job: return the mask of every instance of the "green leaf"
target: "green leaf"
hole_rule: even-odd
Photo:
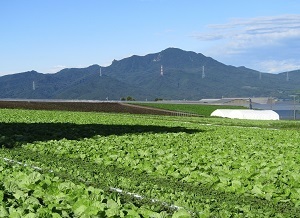
[[[0,217],[8,217],[8,212],[4,206],[0,205]]]
[[[93,202],[91,206],[95,207],[99,210],[97,211],[104,211],[106,207],[106,204],[104,203],[98,202],[100,201],[97,201]]]
[[[53,216],[54,218],[56,213],[53,213],[51,209],[49,208],[44,208],[40,207],[42,208],[38,208],[36,212],[36,216],[39,217],[51,217],[52,214],[52,218]],[[61,217],[60,215],[57,217]]]
[[[84,212],[85,215],[89,216],[93,216],[97,215],[99,211],[101,211],[100,209],[95,206],[92,205],[88,207]]]
[[[21,218],[23,212],[22,208],[18,207],[20,208],[13,208],[12,206],[10,207],[9,208],[9,217],[12,218]]]
[[[140,208],[140,210],[139,210],[142,216],[144,217],[159,218],[160,218],[160,214],[158,213],[145,208]]]
[[[75,208],[77,209],[74,210],[74,214],[77,216],[79,216],[83,215],[86,210],[88,207],[85,205],[81,205]]]
[[[251,193],[252,193],[257,196],[261,196],[263,193],[261,189],[262,188],[259,188],[256,184],[251,191]]]
[[[35,171],[33,172],[29,175],[29,179],[30,183],[34,183],[33,184],[41,180],[42,179],[42,175],[39,173]]]
[[[75,186],[74,183],[70,182],[63,182],[59,184],[58,187],[60,191],[66,192],[66,191],[71,189]]]
[[[36,214],[34,213],[29,213],[25,215],[24,218],[35,218],[36,216]]]
[[[120,212],[118,209],[114,208],[110,208],[106,210],[105,213],[107,217],[110,217],[119,216]]]
[[[127,212],[126,218],[135,218],[140,217],[139,213],[135,210],[128,210],[127,208],[126,212]]]
[[[52,218],[61,218],[63,216],[61,216],[57,213],[51,213]]]
[[[119,204],[118,206],[117,202],[113,201],[115,200],[109,199],[108,199],[107,203],[107,207],[110,208],[115,208],[115,209],[119,208]]]
[[[118,203],[111,199],[108,199],[107,204],[107,208],[108,208],[105,212],[107,216],[119,216],[120,212]]]
[[[235,187],[233,188],[237,190],[238,189],[242,186],[242,183],[238,180],[232,180],[232,186]]]
[[[14,194],[12,195],[18,200],[21,198],[25,198],[26,197],[24,192],[20,190],[16,190]],[[26,194],[27,196],[27,193]]]
[[[18,188],[16,184],[14,182],[10,181],[6,181],[5,183],[4,181],[4,186],[7,191],[11,193],[16,192],[14,191],[18,190]]]
[[[192,217],[190,213],[183,209],[181,209],[177,211],[173,214],[172,218],[187,218]]]
[[[89,206],[89,202],[90,203],[88,199],[79,199],[72,207],[72,209],[77,216],[78,216],[82,215]]]
[[[29,197],[25,200],[24,205],[27,205],[27,209],[32,208],[32,209],[36,207],[39,207],[40,205],[40,203],[38,199],[32,196]]]

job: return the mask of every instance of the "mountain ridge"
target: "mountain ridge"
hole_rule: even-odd
[[[53,74],[45,74],[34,71],[29,71],[0,77],[0,98],[48,99],[55,99],[118,100],[131,96],[137,100],[154,100],[155,98],[179,100],[183,99],[190,100],[198,100],[202,98],[243,97],[254,97],[266,96],[271,97],[286,98],[291,94],[298,92],[300,81],[300,75],[299,71],[293,71],[289,72],[289,81],[287,81],[287,73],[273,74],[264,73],[242,66],[237,67],[225,64],[199,53],[191,51],[186,51],[176,48],[168,48],[159,52],[141,56],[135,55],[119,60],[114,60],[110,66],[103,67],[96,64],[83,68],[65,68]]]

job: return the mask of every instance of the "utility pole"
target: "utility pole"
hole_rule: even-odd
[[[249,99],[249,109],[253,109],[252,106],[252,101],[250,97]]]
[[[296,119],[296,101],[295,103],[296,99],[296,95],[290,95],[290,97],[293,97],[293,108],[294,112],[293,110],[293,117],[295,121]]]

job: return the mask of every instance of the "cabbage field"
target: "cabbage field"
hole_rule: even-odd
[[[248,121],[213,118],[118,114],[89,112],[82,112],[0,109],[0,217],[299,217],[300,211],[300,140],[299,123],[292,121]]]

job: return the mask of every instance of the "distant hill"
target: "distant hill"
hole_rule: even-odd
[[[263,73],[244,67],[236,67],[224,64],[202,54],[175,48],[169,48],[160,52],[143,56],[133,56],[120,60],[114,60],[110,66],[106,67],[102,67],[98,65],[93,65],[86,68],[70,68],[64,69],[54,74],[44,74],[33,71],[4,76],[0,77],[0,98],[45,99],[63,99],[118,100],[130,96],[138,100],[154,100],[155,98],[181,100],[179,99],[194,100],[205,98],[238,97],[267,96],[282,98],[286,98],[291,94],[300,91],[300,71],[293,71],[289,73],[287,82],[287,73],[273,74]],[[161,75],[161,67],[163,71],[163,75]],[[100,76],[100,67],[101,71],[102,76]]]

